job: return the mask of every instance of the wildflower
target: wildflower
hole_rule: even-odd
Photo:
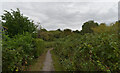
[[[16,71],[18,71],[18,67],[17,66]]]
[[[27,61],[25,61],[25,64],[27,64]]]

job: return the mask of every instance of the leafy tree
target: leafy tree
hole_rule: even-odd
[[[0,20],[0,33],[1,35],[2,27],[2,22]]]
[[[70,29],[64,29],[64,32],[72,32],[72,30]]]
[[[20,11],[17,7],[17,11],[15,11],[11,9],[11,12],[9,12],[5,10],[5,13],[1,16],[3,21],[2,22],[3,27],[6,28],[7,32],[7,34],[11,37],[18,34],[23,34],[25,32],[33,33],[36,29],[37,28],[36,24],[35,26],[33,21],[28,19],[28,17],[23,16],[23,13],[22,15]]]
[[[61,32],[63,30],[60,29],[58,29],[56,30]]]
[[[99,26],[100,27],[92,28],[92,29],[95,33],[99,33],[108,32],[110,30],[108,26],[107,27],[105,23],[101,23]]]
[[[97,27],[96,28],[92,28],[95,33],[105,33],[114,34],[118,34],[119,30],[119,24],[117,20],[116,22],[108,26],[104,23],[102,23]]]
[[[112,30],[112,31],[119,34],[120,32],[120,20],[118,21],[116,21],[114,25],[113,23]]]
[[[76,30],[72,32],[76,33],[80,33],[80,31],[78,30]]]
[[[93,21],[87,21],[89,22],[85,22],[82,27],[81,33],[84,33],[82,34],[87,33],[93,33],[93,31],[94,30],[90,29],[98,26],[98,23],[96,23]]]
[[[63,33],[66,37],[66,35],[70,35],[72,32],[72,30],[70,29],[64,29]]]
[[[48,31],[44,28],[39,30],[42,32],[44,32]]]

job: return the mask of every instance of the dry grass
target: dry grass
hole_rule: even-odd
[[[41,71],[42,68],[44,64],[46,53],[46,52],[42,54],[35,62],[35,64],[30,67],[29,66],[29,71]]]
[[[52,49],[51,53],[52,55],[53,63],[55,71],[64,71],[63,67],[62,66],[59,62],[59,58],[53,51]]]

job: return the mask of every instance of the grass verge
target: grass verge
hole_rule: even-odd
[[[30,65],[28,71],[41,71],[43,67],[46,55],[46,53],[48,49],[48,47],[43,54],[37,58],[38,59],[33,60],[32,64]]]
[[[52,57],[53,61],[53,64],[55,71],[64,71],[63,67],[62,66],[59,61],[59,57],[56,55],[55,54],[53,50],[51,50]]]

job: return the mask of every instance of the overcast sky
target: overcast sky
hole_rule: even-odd
[[[40,22],[41,23],[40,25],[48,30],[55,30],[59,28],[62,29],[68,28],[74,30],[80,30],[83,28],[81,27],[84,22],[91,20],[93,20],[99,23],[100,23],[104,22],[108,24],[114,22],[118,20],[118,2],[5,2],[3,3],[2,4],[2,10],[0,14],[4,13],[3,12],[3,10],[8,10],[12,9],[16,10],[16,8],[19,8],[23,14],[36,22]]]

